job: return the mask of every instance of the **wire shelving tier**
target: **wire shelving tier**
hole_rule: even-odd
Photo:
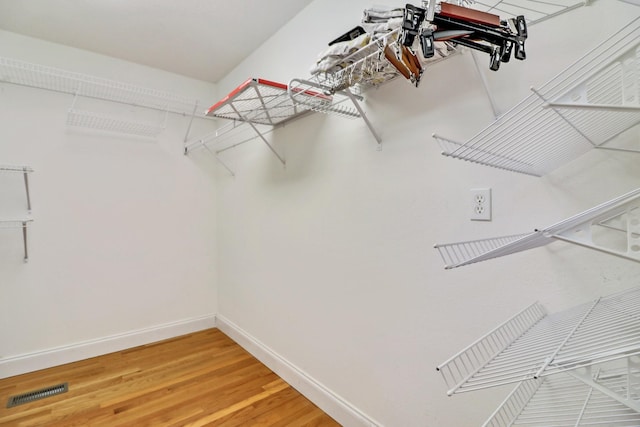
[[[22,228],[23,234],[24,258],[24,262],[28,261],[27,230],[28,224],[33,221],[31,218],[25,218],[23,219],[0,219],[0,229]],[[34,171],[30,166],[0,165],[0,173],[19,173],[23,174],[27,206],[29,213],[31,210],[31,200],[30,196],[28,174]]]
[[[445,244],[436,244],[435,246],[445,264],[446,270],[511,254],[543,246],[558,240],[571,243],[635,261],[640,263],[640,188],[543,229],[538,229],[531,233]]]
[[[22,228],[23,236],[24,260],[26,263],[28,260],[27,232],[28,224],[33,221],[31,218],[22,218],[20,219],[0,219],[0,229]],[[31,167],[22,165],[0,165],[0,173],[19,173],[23,174],[28,212],[30,213],[32,208],[30,195],[28,175],[34,171]]]
[[[492,427],[518,425],[546,426],[553,425],[594,425],[598,423],[613,426],[627,426],[640,420],[640,355],[640,287],[605,297],[553,314],[547,314],[539,302],[531,305],[437,367],[447,386],[449,395],[500,386],[513,383],[518,385],[484,425]]]
[[[537,90],[532,88],[533,93],[466,142],[462,143],[434,134],[443,151],[442,155],[515,172],[537,176],[542,176],[594,148],[626,151],[638,153],[640,150],[616,148],[609,145],[612,139],[640,122],[640,75],[637,71],[640,66],[640,17],[631,22]]]
[[[537,0],[506,0],[491,1],[473,0],[469,7],[486,12],[497,13],[505,17],[514,17],[518,15],[525,15],[527,20],[528,26],[553,18],[559,15],[589,4],[589,0],[547,0],[543,1]]]
[[[185,142],[185,155],[196,149],[204,148],[211,152],[228,171],[233,174],[230,168],[221,161],[218,154],[258,137],[263,141],[283,165],[286,163],[284,158],[275,148],[266,137],[273,130],[309,113],[314,112],[332,114],[351,119],[362,118],[379,144],[381,139],[373,128],[359,102],[363,97],[354,94],[348,89],[335,91],[314,81],[295,79],[286,84],[258,78],[249,78],[226,96],[207,110],[206,115],[232,121],[203,137]],[[256,135],[240,141],[234,141],[230,144],[224,144],[229,138],[230,132],[244,125],[248,125]]]
[[[137,86],[125,83],[47,66],[39,65],[0,56],[0,81],[13,84],[54,91],[73,95],[77,98],[81,97],[106,101],[170,113],[192,116],[198,106],[198,101],[167,92]],[[76,110],[73,106],[69,110],[67,124],[74,126],[78,126],[144,136],[155,136],[163,129],[162,125],[124,120],[97,112]]]
[[[591,381],[584,382],[569,374],[563,374],[524,381],[516,387],[488,420],[484,423],[482,427],[521,426],[535,427],[562,426],[592,426],[627,427],[640,425],[640,412],[629,405],[636,405],[640,395],[638,391],[638,377],[640,373],[637,356],[632,356],[627,359],[627,367],[610,369],[594,366],[591,370]]]

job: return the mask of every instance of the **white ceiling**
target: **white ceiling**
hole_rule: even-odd
[[[206,81],[217,82],[282,26],[313,0],[22,0],[0,0],[0,29],[54,42],[118,58]]]

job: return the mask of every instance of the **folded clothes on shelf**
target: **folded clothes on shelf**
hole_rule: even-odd
[[[365,33],[352,40],[350,40],[333,44],[320,54],[317,61],[310,70],[311,74],[334,72],[344,68],[350,64],[342,62],[344,59],[368,45],[371,40],[370,34]]]
[[[404,13],[404,8],[395,8],[379,6],[375,6],[364,10],[363,14],[362,23],[368,23],[385,22],[391,19],[398,18],[402,18]]]

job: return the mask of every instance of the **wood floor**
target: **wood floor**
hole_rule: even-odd
[[[216,328],[201,332],[45,370],[0,380],[0,426],[247,426],[339,426],[336,422]],[[55,385],[68,382],[69,392],[6,409],[7,400],[12,396]]]

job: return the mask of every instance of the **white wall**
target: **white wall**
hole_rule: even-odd
[[[164,132],[155,140],[66,126],[66,113],[74,97],[69,95],[3,83],[0,87],[0,164],[28,164],[36,171],[30,177],[34,221],[29,229],[30,262],[22,263],[22,238],[19,230],[0,230],[0,377],[111,351],[213,325],[217,308],[216,269],[216,204],[211,165],[195,162],[183,155],[183,142],[189,118],[169,114]],[[0,32],[0,56],[97,76],[199,99],[209,104],[214,98],[215,86],[114,59],[5,32]],[[0,173],[0,218],[23,215],[26,209],[21,174]],[[107,108],[133,118],[146,113],[128,106],[111,105]],[[78,107],[91,108],[103,103],[80,100]],[[211,127],[210,123],[195,123],[194,133]]]
[[[276,147],[287,155],[285,170],[260,141],[250,142],[223,155],[236,171],[235,179],[218,170],[219,314],[236,328],[360,411],[369,422],[390,426],[472,426],[481,424],[506,395],[506,390],[491,390],[448,398],[435,366],[525,306],[539,299],[551,313],[617,290],[639,285],[640,266],[636,263],[562,243],[446,272],[432,244],[527,232],[551,224],[638,187],[640,176],[637,156],[595,150],[541,179],[444,158],[430,135],[435,132],[463,141],[493,120],[490,106],[468,53],[428,68],[418,90],[399,80],[367,94],[366,109],[385,142],[380,153],[363,122],[317,114],[297,121],[272,135]],[[530,28],[526,61],[505,63],[497,73],[485,72],[501,112],[529,94],[530,85],[539,86],[639,13],[637,7],[619,2],[599,1],[594,4]],[[306,77],[309,66],[328,41],[357,24],[369,1],[316,0],[218,85],[223,94],[251,75],[285,82],[294,77]],[[492,187],[495,219],[487,224],[468,220],[469,188]],[[637,129],[622,137],[638,142]],[[357,424],[346,416],[340,421]]]

